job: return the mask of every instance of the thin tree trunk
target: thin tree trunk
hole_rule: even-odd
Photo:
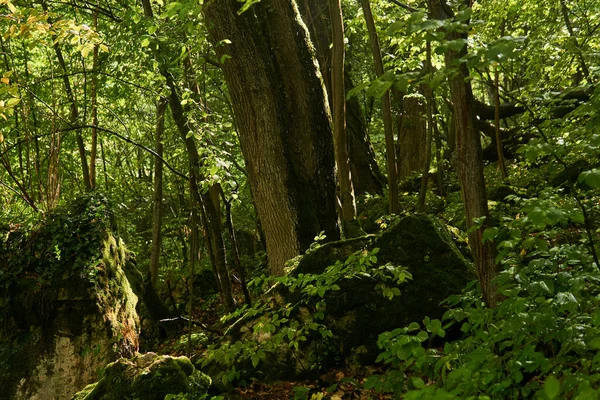
[[[225,252],[218,213],[209,197],[202,193],[199,187],[199,183],[202,179],[199,168],[201,163],[198,151],[193,137],[188,137],[188,133],[192,128],[184,113],[182,105],[174,83],[166,65],[159,65],[160,71],[167,81],[170,90],[169,103],[173,119],[178,129],[180,136],[184,142],[188,153],[190,175],[189,180],[190,194],[192,198],[192,219],[196,221],[200,210],[204,221],[207,250],[211,256],[211,262],[216,273],[219,290],[224,304],[227,309],[232,309],[235,304],[225,258]],[[144,15],[148,18],[152,18],[153,14],[150,0],[143,0]],[[191,244],[191,252],[199,252]],[[193,267],[196,263],[191,259],[189,264]]]
[[[501,172],[502,178],[505,179],[507,178],[507,172],[504,159],[502,138],[500,128],[500,107],[499,84],[499,73],[497,65],[494,74],[494,104],[495,108],[494,112],[495,128],[495,132],[496,142],[498,157],[498,168]]]
[[[484,300],[489,307],[494,307],[500,299],[496,286],[493,281],[497,274],[495,261],[496,249],[493,241],[483,241],[483,232],[490,224],[483,168],[482,151],[479,132],[476,126],[473,105],[473,95],[467,67],[464,63],[459,62],[460,58],[466,54],[466,48],[458,52],[447,51],[445,55],[446,68],[456,71],[449,80],[456,127],[457,167],[465,211],[469,241]],[[442,20],[452,18],[452,11],[444,0],[428,0],[430,12],[433,18]],[[457,33],[448,34],[447,39],[451,40],[459,38]]]
[[[375,153],[370,140],[364,113],[357,96],[353,96],[346,100],[346,130],[352,182],[355,196],[367,193],[376,194],[383,194],[386,179],[375,159]],[[301,13],[310,33],[312,41],[316,49],[316,54],[328,97],[329,105],[332,109],[331,74],[332,49],[330,47],[331,41],[331,24],[328,0],[303,0],[298,2]],[[346,93],[354,87],[348,68],[345,68],[344,72]]]
[[[241,285],[245,300],[249,307],[252,305],[251,297],[247,286],[246,277],[246,270],[242,264],[239,255],[239,249],[236,236],[231,213],[231,202],[226,201],[225,195],[220,185],[219,184],[219,188],[221,188],[221,195],[225,204],[226,214],[226,221],[229,233],[229,236],[231,244],[231,248],[233,255],[235,270],[238,272],[240,285]]]
[[[79,117],[79,112],[76,99],[70,82],[67,67],[58,41],[56,41],[53,46],[59,65],[63,72],[63,81],[65,88],[65,92],[70,105],[70,110],[69,123],[73,126],[77,125]],[[81,131],[81,129],[76,129],[76,141],[80,158],[85,190],[91,190],[90,182],[90,178],[87,160],[85,145]],[[48,13],[48,7],[45,1],[41,3],[44,11]],[[51,18],[48,18],[48,22],[52,23]]]
[[[433,104],[434,98],[433,91],[429,81],[422,90],[424,90],[427,103],[427,128],[425,148],[425,157],[423,165],[421,184],[418,202],[418,212],[425,212],[425,203],[428,181],[431,157],[431,153],[434,121],[433,116]],[[426,67],[428,76],[431,77],[432,72],[431,57],[431,45],[429,39],[426,44]]]
[[[232,309],[235,304],[231,289],[231,284],[226,264],[224,244],[222,237],[221,226],[217,211],[211,197],[201,191],[198,184],[202,179],[199,168],[201,163],[198,151],[193,137],[187,137],[190,130],[189,122],[186,118],[174,83],[169,74],[164,74],[171,91],[169,102],[173,117],[180,135],[186,146],[188,154],[190,166],[190,189],[198,205],[202,211],[205,229],[208,234],[207,249],[212,255],[213,266],[216,272],[221,296],[224,304],[228,309]]]
[[[156,289],[158,277],[160,255],[161,251],[162,239],[161,229],[162,225],[163,170],[163,165],[161,159],[155,158],[154,163],[154,193],[153,200],[152,247],[150,263],[151,282],[152,288]],[[161,97],[157,103],[156,114],[155,145],[155,151],[161,158],[163,155],[164,120],[167,103],[166,99]]]
[[[397,172],[396,168],[395,149],[393,133],[393,124],[391,108],[390,94],[388,89],[381,99],[386,147],[387,165],[389,196],[389,212],[393,214],[398,213],[399,206],[398,199]],[[381,77],[384,73],[384,69],[378,37],[371,9],[369,0],[361,0],[361,4],[369,34],[371,49],[374,61],[377,77]]]
[[[584,58],[581,48],[574,31],[569,15],[569,10],[565,0],[560,0],[561,8],[561,12],[570,37],[573,42],[578,59],[579,57],[581,71],[584,77],[589,81],[589,77],[590,73]],[[574,83],[579,84],[579,81]]]
[[[360,235],[360,228],[356,220],[356,209],[349,162],[346,129],[346,114],[344,64],[345,52],[343,19],[341,5],[341,0],[330,0],[329,6],[332,23],[333,50],[331,78],[332,86],[332,110],[334,147],[337,170],[337,174],[340,191],[342,230],[346,238]]]
[[[98,114],[97,98],[98,80],[98,55],[99,45],[95,44],[93,50],[92,75],[91,94],[90,92],[91,100],[91,112],[92,118],[91,141],[90,157],[89,166],[90,186],[91,190],[96,188],[96,165],[98,141],[97,138]],[[96,32],[98,28],[98,8],[96,8],[93,14],[93,27]]]

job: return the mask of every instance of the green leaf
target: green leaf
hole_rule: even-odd
[[[549,376],[545,381],[543,387],[544,393],[548,399],[555,399],[558,395],[560,391],[560,382],[557,378],[553,376]]]
[[[20,101],[22,99],[18,98],[10,98],[6,103],[5,107],[13,107],[17,105]]]
[[[366,89],[370,84],[370,82],[363,82],[359,84],[358,84],[348,91],[347,96],[347,100],[354,96],[358,93]]]
[[[600,169],[593,169],[591,170],[582,172],[578,178],[578,182],[587,184],[591,189],[595,189],[600,188]]]
[[[451,40],[453,41],[448,41],[444,46],[451,50],[457,52],[467,45],[467,39],[461,38],[462,39]]]
[[[414,322],[412,322],[406,329],[407,332],[415,331],[420,329],[420,325],[418,323]]]
[[[458,12],[455,16],[455,20],[464,22],[469,20],[471,17],[472,13],[472,9],[471,8],[467,8]]]
[[[413,387],[414,387],[417,389],[422,389],[425,387],[425,383],[421,378],[417,377],[413,377],[411,378]]]
[[[491,227],[493,228],[488,228],[484,230],[482,238],[482,240],[485,244],[486,241],[493,241],[493,239],[497,236],[499,229],[495,227]]]

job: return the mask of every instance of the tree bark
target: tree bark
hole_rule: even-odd
[[[434,94],[429,82],[422,87],[425,95],[427,106],[427,127],[425,145],[425,158],[423,164],[421,183],[417,208],[419,212],[425,212],[426,208],[425,202],[428,183],[429,173],[431,158],[431,153],[433,133],[433,127],[434,121],[433,117],[434,103]],[[432,73],[431,54],[431,44],[429,39],[426,44],[426,72],[430,78]]]
[[[236,14],[241,4],[234,0],[220,0],[207,3],[203,12],[210,38],[220,59],[224,60],[223,69],[231,97],[249,180],[265,236],[270,271],[275,274],[283,274],[285,262],[308,248],[318,233],[324,231],[329,240],[339,238],[335,200],[334,154],[329,111],[323,86],[305,25],[301,21],[295,2],[288,0],[274,0],[257,4],[241,15]],[[222,43],[227,38],[230,44]]]
[[[475,115],[473,108],[473,95],[467,66],[458,60],[466,54],[466,48],[458,52],[447,51],[445,55],[446,68],[454,71],[449,80],[456,127],[457,163],[457,171],[459,178],[464,205],[468,231],[469,245],[471,249],[484,300],[489,307],[494,307],[500,298],[493,280],[497,274],[495,261],[496,249],[493,241],[483,241],[483,232],[490,224],[483,169],[482,152],[479,131],[476,126]],[[452,18],[453,14],[449,6],[442,0],[427,0],[432,18],[441,20]],[[451,33],[445,38],[451,40],[459,38],[459,34]]]
[[[427,125],[426,120],[427,108],[420,97],[404,96],[402,99],[402,112],[397,118],[397,129],[398,133],[397,152],[397,159],[398,179],[402,180],[407,178],[412,174],[416,172],[421,172],[426,158],[425,150],[425,146],[427,134]]]

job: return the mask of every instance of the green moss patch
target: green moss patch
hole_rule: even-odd
[[[211,378],[197,370],[187,357],[175,357],[159,355],[152,353],[147,353],[128,359],[122,358],[108,365],[105,370],[102,379],[98,382],[88,386],[74,396],[72,400],[119,400],[129,398],[135,398],[147,400],[163,400],[167,394],[188,394],[189,398],[200,397],[206,393],[211,384]]]

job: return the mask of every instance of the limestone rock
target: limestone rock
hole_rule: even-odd
[[[98,382],[89,385],[74,396],[71,400],[118,400],[130,398],[149,400],[163,400],[167,394],[188,394],[188,399],[199,398],[206,393],[211,384],[211,378],[197,370],[187,357],[175,357],[159,355],[152,353],[146,353],[134,357],[130,359],[122,358],[108,365],[104,371],[103,376]]]
[[[26,399],[30,400],[67,399],[87,384],[98,379],[99,373],[106,364],[122,356],[132,356],[138,349],[139,324],[136,308],[138,300],[127,278],[125,268],[131,270],[132,257],[120,239],[113,233],[115,229],[107,203],[102,198],[87,196],[51,213],[40,226],[29,233],[11,232],[0,240],[0,294],[0,327],[0,399]]]

